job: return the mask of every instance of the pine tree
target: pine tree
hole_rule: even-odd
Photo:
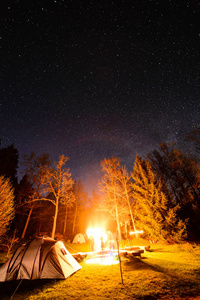
[[[15,211],[14,206],[14,192],[11,184],[9,179],[7,179],[3,176],[0,176],[0,242],[1,242],[5,235],[11,222],[13,219]]]
[[[163,185],[163,189],[168,198],[172,204],[179,204],[179,210],[176,212],[183,221],[188,221],[187,229],[189,234],[190,238],[195,238],[195,234],[198,239],[200,228],[199,222],[200,212],[200,173],[199,160],[194,157],[190,154],[181,152],[179,149],[175,149],[173,144],[160,144],[159,150],[154,150],[148,157],[155,172],[159,178],[161,178]]]
[[[18,163],[19,159],[19,155],[18,151],[14,146],[14,144],[10,145],[5,148],[1,148],[0,151],[0,176],[5,176],[5,178],[9,178],[12,185],[14,189],[17,187],[17,181],[18,183],[17,175]]]
[[[167,241],[172,241],[177,242],[184,238],[185,238],[186,226],[182,221],[177,219],[177,212],[179,208],[178,206],[172,206],[168,199],[163,191],[163,188],[161,180],[157,178],[149,161],[147,160],[143,160],[137,155],[132,176],[134,183],[132,184],[134,196],[136,199],[137,223],[139,228],[142,229],[148,238],[153,239]]]
[[[169,197],[177,204],[179,203],[182,206],[187,205],[188,202],[194,202],[198,201],[199,197],[199,193],[196,187],[197,183],[198,176],[197,175],[198,171],[197,166],[192,156],[187,155],[179,150],[174,148],[172,144],[160,144],[159,150],[154,150],[148,157],[154,170],[162,180],[165,184],[169,193]]]

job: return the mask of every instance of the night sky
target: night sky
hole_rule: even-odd
[[[29,154],[34,150],[37,154],[48,153],[54,162],[62,153],[70,158],[68,165],[74,179],[81,179],[89,194],[96,186],[101,174],[100,160],[117,155],[130,171],[133,167],[136,153],[144,155],[155,149],[160,142],[175,142],[179,148],[184,148],[186,133],[196,126],[200,126],[200,24],[200,1],[152,0],[110,1],[52,0],[10,1],[0,0],[0,29],[0,136],[3,147],[14,143],[20,154],[20,162],[24,153]]]

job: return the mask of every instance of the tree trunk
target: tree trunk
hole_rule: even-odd
[[[135,223],[133,216],[132,209],[131,211],[130,202],[129,204],[129,209],[130,213],[133,226],[134,231],[136,232],[136,228]],[[135,237],[138,238],[139,237],[138,233],[135,233]]]
[[[67,224],[67,212],[68,212],[67,208],[68,208],[66,204],[65,216],[64,223],[63,232],[63,236],[66,232]]]
[[[32,205],[29,211],[29,212],[26,222],[23,232],[21,238],[22,240],[25,236],[25,235],[30,219],[33,209],[34,206]]]
[[[41,221],[40,219],[38,231],[38,235],[40,235],[41,229],[42,223],[41,225]]]
[[[136,231],[135,221],[134,220],[132,211],[129,200],[128,202],[129,210],[131,217],[132,222],[134,231]]]
[[[77,211],[77,203],[76,203],[74,217],[73,221],[72,234],[74,234],[76,221]]]
[[[118,210],[116,196],[115,197],[115,207],[116,219],[118,231],[119,241],[121,241],[121,232],[119,218]]]
[[[128,194],[127,187],[125,187],[126,198],[128,203],[129,210],[131,217],[132,222],[134,231],[136,231],[135,223],[134,220],[132,211],[130,203],[130,200],[128,199],[130,199]],[[138,238],[138,235],[137,236]]]
[[[55,209],[55,211],[53,223],[52,234],[51,236],[54,240],[55,236],[56,226],[57,222],[58,210],[58,198],[56,198]]]

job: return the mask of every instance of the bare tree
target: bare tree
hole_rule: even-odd
[[[23,204],[24,207],[24,205],[28,208],[28,212],[26,221],[21,238],[24,238],[26,233],[27,228],[30,221],[33,210],[39,198],[41,198],[42,192],[44,187],[43,186],[43,178],[45,174],[46,167],[48,167],[49,166],[51,162],[47,153],[44,153],[40,156],[36,156],[35,152],[33,152],[28,156],[29,155],[24,155],[24,160],[22,164],[25,168],[23,173],[27,174],[28,180],[30,181],[32,188],[34,192],[28,194],[27,195],[26,199]]]
[[[117,226],[117,230],[120,241],[121,239],[121,233],[120,222],[123,218],[123,217],[128,215],[127,205],[125,205],[124,201],[121,196],[121,187],[119,182],[120,172],[121,167],[120,164],[120,160],[121,159],[112,157],[111,159],[105,159],[101,162],[102,170],[104,174],[101,181],[99,185],[100,189],[103,193],[104,195],[102,203],[101,201],[100,209],[108,212],[113,218],[116,222]]]
[[[58,162],[54,163],[54,167],[46,166],[45,169],[44,177],[42,179],[42,183],[44,187],[45,187],[43,191],[46,195],[46,197],[43,197],[42,200],[46,200],[51,202],[55,207],[55,212],[54,212],[52,232],[51,237],[54,238],[55,236],[56,227],[59,207],[60,202],[61,203],[66,205],[70,205],[73,200],[71,196],[73,185],[74,182],[69,171],[69,169],[65,168],[64,167],[69,158],[64,156],[65,155],[61,155]],[[53,195],[50,199],[49,195]]]
[[[127,170],[125,166],[121,167],[118,177],[119,183],[121,184],[121,188],[120,192],[119,197],[121,197],[127,205],[131,220],[134,231],[136,231],[135,221],[134,218],[133,211],[134,207],[133,206],[134,198],[132,197],[133,193],[132,192],[132,188],[131,183],[132,185],[131,179],[131,175],[129,175]]]

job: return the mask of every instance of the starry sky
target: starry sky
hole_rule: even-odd
[[[19,152],[21,161],[23,155],[35,151],[38,155],[47,152],[54,162],[58,160],[59,155],[64,154],[70,158],[68,165],[74,179],[81,179],[88,193],[97,188],[97,183],[101,175],[100,161],[117,155],[130,171],[133,167],[136,153],[144,155],[155,149],[160,142],[175,142],[179,148],[184,148],[186,133],[196,126],[200,126],[200,103],[199,99],[200,85],[200,2],[196,0],[187,1],[165,0],[100,1],[62,0],[25,1],[17,0],[0,0],[0,129],[1,147],[14,143]]]

